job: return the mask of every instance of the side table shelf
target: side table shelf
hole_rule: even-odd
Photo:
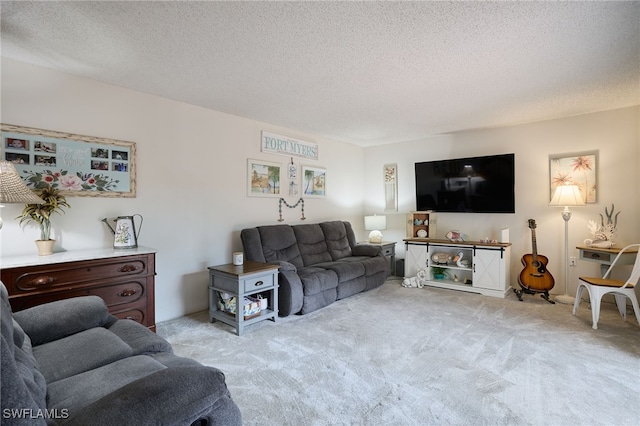
[[[278,266],[259,262],[245,261],[243,265],[228,264],[208,267],[210,280],[209,285],[209,314],[211,322],[220,321],[235,328],[238,336],[242,335],[246,326],[268,319],[276,322],[278,317]],[[244,297],[258,294],[259,293],[269,293],[267,310],[262,310],[258,316],[248,319],[244,319],[243,305]],[[236,314],[232,315],[219,309],[217,301],[220,293],[228,293],[236,298]]]

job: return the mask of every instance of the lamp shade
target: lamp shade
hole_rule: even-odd
[[[577,185],[560,185],[556,187],[556,188],[552,199],[548,206],[584,206],[585,202],[581,194]]]
[[[365,229],[370,231],[373,230],[386,230],[386,216],[382,215],[380,216],[375,215],[371,216],[364,216],[365,224]]]
[[[13,203],[36,204],[41,204],[45,202],[26,186],[18,174],[13,164],[8,161],[0,161],[0,204],[4,203],[8,204]]]

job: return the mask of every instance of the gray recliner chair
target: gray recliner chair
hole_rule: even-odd
[[[0,424],[108,425],[152,424],[161,425],[242,425],[241,415],[226,386],[224,374],[218,369],[205,366],[194,360],[174,355],[168,342],[145,327],[131,320],[120,320],[110,314],[101,298],[94,296],[81,297],[49,303],[12,313],[5,286],[0,282],[1,348],[1,377]]]

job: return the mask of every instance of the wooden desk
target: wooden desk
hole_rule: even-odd
[[[579,258],[583,260],[600,263],[601,267],[601,275],[604,275],[609,267],[623,247],[602,248],[583,246],[575,246],[579,251]],[[636,258],[638,252],[637,248],[631,248],[624,253],[618,261],[617,265],[624,265],[633,264]]]

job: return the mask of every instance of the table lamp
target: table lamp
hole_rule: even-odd
[[[3,207],[2,204],[18,203],[29,204],[41,204],[45,202],[42,199],[30,190],[24,183],[18,174],[13,164],[9,161],[0,161],[0,207]],[[3,222],[0,215],[0,229],[2,228]]]
[[[382,215],[383,216],[372,215],[374,216],[364,216],[365,224],[365,230],[371,231],[369,235],[369,242],[372,243],[378,244],[382,243],[382,234],[380,230],[386,230],[386,216]]]

